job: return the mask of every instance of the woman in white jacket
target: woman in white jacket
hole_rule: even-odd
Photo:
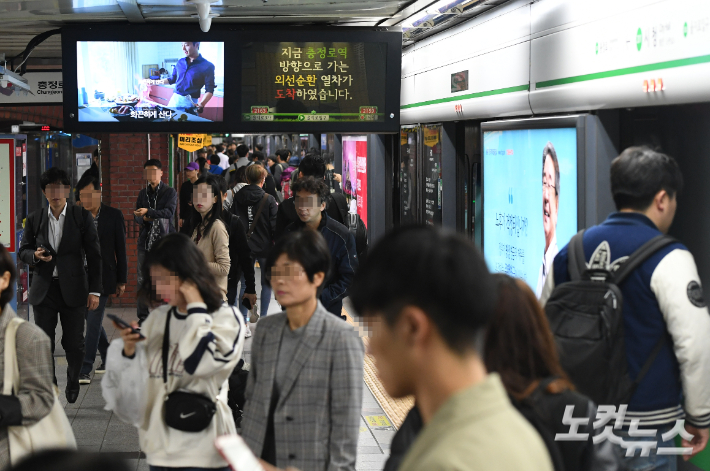
[[[244,342],[244,329],[242,316],[222,300],[221,292],[202,253],[186,235],[175,233],[163,237],[147,255],[143,269],[145,282],[140,292],[151,301],[167,303],[155,309],[143,323],[140,335],[127,328],[121,330],[121,339],[111,343],[107,359],[107,372],[102,384],[107,407],[124,420],[133,423],[139,430],[140,446],[145,453],[151,471],[161,471],[176,468],[195,470],[211,469],[228,470],[228,466],[214,447],[214,439],[219,435],[237,433],[231,412],[227,404],[228,378],[241,356]],[[164,364],[168,365],[164,375]]]

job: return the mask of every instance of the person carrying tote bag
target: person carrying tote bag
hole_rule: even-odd
[[[8,468],[30,454],[49,448],[77,448],[70,424],[58,399],[58,391],[53,384],[53,362],[49,337],[37,326],[18,318],[9,304],[14,292],[10,287],[15,278],[15,269],[13,261],[6,249],[0,243],[0,329],[0,349],[3,353],[0,376],[3,381],[0,399],[0,470]]]
[[[58,398],[58,392],[55,386],[53,392],[53,404],[49,414],[32,425],[20,425],[8,427],[8,436],[11,462],[13,466],[27,456],[42,450],[48,449],[65,448],[76,449],[76,443],[71,426]],[[21,387],[16,344],[17,331],[21,324],[27,322],[15,316],[10,321],[5,331],[4,368],[3,378],[3,395],[8,396],[12,395],[13,391],[19,391]]]

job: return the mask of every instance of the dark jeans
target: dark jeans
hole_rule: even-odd
[[[55,343],[55,334],[58,318],[62,327],[62,336],[61,343],[66,353],[68,368],[67,368],[68,390],[79,390],[79,374],[84,358],[84,322],[87,308],[85,306],[69,307],[65,302],[62,295],[59,281],[55,278],[51,283],[45,298],[41,304],[33,306],[35,323],[50,337],[52,353],[54,355]],[[55,368],[53,364],[54,383],[57,384]]]
[[[95,310],[87,310],[86,317],[86,350],[84,359],[80,374],[87,375],[92,372],[97,350],[98,349],[102,362],[105,363],[106,355],[109,344],[106,333],[102,324],[104,316],[105,306],[109,296],[101,295],[99,305]]]
[[[137,255],[138,261],[137,277],[137,281],[138,289],[140,289],[142,285],[143,281],[143,274],[142,269],[146,254],[144,246],[145,242],[141,243],[139,239],[138,246],[138,251]],[[148,307],[139,297],[137,301],[137,317],[141,323],[148,317],[149,311]]]
[[[656,430],[656,435],[651,437],[631,437],[627,428],[613,432],[620,437],[626,442],[657,442],[657,448],[650,451],[649,456],[642,457],[639,450],[635,450],[634,455],[629,457],[625,456],[627,450],[618,445],[615,445],[616,452],[620,458],[621,464],[621,470],[626,471],[677,471],[677,455],[664,455],[658,453],[658,449],[663,448],[675,447],[674,438],[664,441],[662,435],[670,430],[672,426],[659,426]]]

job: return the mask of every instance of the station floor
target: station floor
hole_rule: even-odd
[[[118,459],[126,460],[132,470],[145,471],[149,469],[145,456],[140,449],[137,430],[131,425],[123,423],[110,411],[104,410],[105,402],[102,396],[100,381],[103,375],[92,375],[92,382],[88,385],[82,385],[79,398],[75,404],[68,404],[64,395],[64,389],[66,385],[66,359],[60,343],[62,328],[58,325],[55,350],[56,373],[61,393],[60,399],[70,421],[80,450],[106,453]],[[358,444],[356,470],[369,471],[382,470],[389,453],[390,443],[395,431],[388,418],[366,385],[364,389]],[[106,312],[115,314],[126,320],[133,320],[137,317],[135,309],[119,308],[107,308]],[[119,336],[111,321],[105,318],[104,325],[109,341]],[[251,339],[247,339],[244,351],[245,361],[249,363],[251,354]],[[272,296],[269,313],[279,312],[280,310]],[[259,324],[251,324],[252,332]],[[260,296],[260,287],[257,282],[257,292]],[[96,367],[101,363],[97,355]]]

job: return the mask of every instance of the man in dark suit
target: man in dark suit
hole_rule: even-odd
[[[125,291],[127,280],[127,265],[125,227],[124,217],[120,210],[111,207],[102,203],[100,183],[97,177],[86,172],[76,185],[76,191],[80,198],[81,205],[92,214],[94,223],[97,229],[101,249],[102,265],[102,278],[103,290],[101,294],[98,309],[87,311],[86,320],[86,350],[79,380],[80,384],[91,384],[91,374],[98,349],[101,359],[101,364],[96,370],[97,374],[105,372],[105,363],[107,350],[109,343],[106,333],[102,325],[106,303],[110,295],[114,294],[118,297],[122,296]]]
[[[84,322],[86,309],[95,310],[98,306],[102,289],[101,256],[98,235],[90,212],[67,202],[70,188],[69,178],[63,170],[53,167],[43,173],[40,178],[40,186],[49,203],[49,208],[37,210],[28,216],[19,255],[22,261],[35,267],[29,294],[29,303],[33,306],[35,321],[50,338],[53,351],[55,343],[55,333],[58,316],[62,325],[62,345],[66,353],[68,366],[66,396],[69,403],[75,403],[79,394],[79,373],[84,357]],[[86,257],[88,276],[84,263]]]

